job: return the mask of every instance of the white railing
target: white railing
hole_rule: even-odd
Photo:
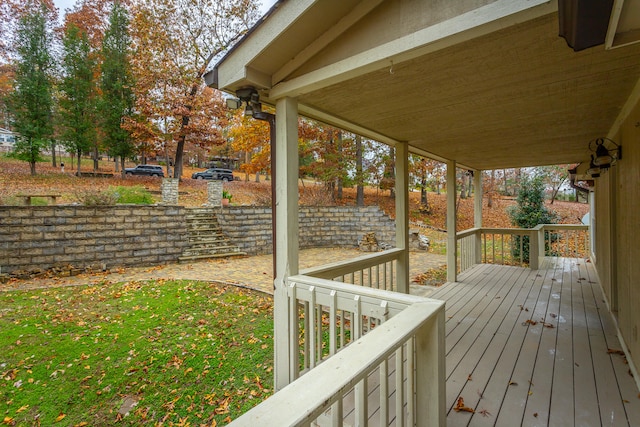
[[[369,413],[376,412],[375,425],[420,426],[445,424],[444,389],[444,302],[301,275],[290,277],[288,281],[288,334],[290,375],[295,380],[261,404],[233,422],[231,426],[250,426],[369,425]],[[370,405],[375,405],[378,410],[371,411]]]
[[[474,228],[457,233],[458,250],[459,258],[458,271],[462,272],[476,264],[481,263],[515,265],[527,265],[533,269],[537,269],[541,258],[546,256],[587,257],[589,252],[589,243],[588,226],[584,225],[552,224],[543,224],[531,229],[481,228]]]
[[[376,289],[380,289],[392,291],[399,291],[398,286],[398,281],[396,277],[398,262],[400,257],[404,251],[400,249],[391,249],[381,252],[375,253],[344,261],[337,262],[305,270],[301,273],[308,276],[332,280],[340,282],[363,286]]]

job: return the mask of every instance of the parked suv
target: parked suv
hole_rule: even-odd
[[[215,168],[211,168],[204,171],[194,173],[192,176],[192,179],[207,179],[227,181],[233,181],[234,179],[232,172],[233,171],[229,169]]]
[[[138,165],[133,168],[125,168],[125,174],[128,176],[136,175],[149,176],[160,177],[164,177],[164,172],[161,166],[153,165]]]

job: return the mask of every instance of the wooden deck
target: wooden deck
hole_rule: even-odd
[[[547,258],[539,270],[511,266],[478,265],[461,275],[458,282],[444,285],[430,297],[446,301],[447,426],[640,426],[640,400],[639,391],[629,371],[617,337],[614,322],[606,307],[593,267],[582,259],[562,258]],[[475,413],[458,412],[453,409],[460,396]]]

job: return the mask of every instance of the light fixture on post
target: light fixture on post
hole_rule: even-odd
[[[236,90],[236,94],[237,98],[231,98],[226,101],[227,106],[232,109],[239,109],[244,101],[245,105],[244,116],[267,122],[270,130],[271,176],[272,174],[271,185],[272,199],[271,203],[272,211],[272,243],[273,265],[273,277],[275,280],[277,263],[276,254],[276,205],[275,201],[276,187],[276,181],[275,177],[276,173],[276,152],[275,148],[276,132],[275,114],[268,112],[262,110],[262,105],[260,101],[260,95],[254,87],[247,87]]]
[[[594,155],[591,155],[591,160],[589,169],[586,172],[586,174],[593,178],[597,178],[600,176],[601,168],[594,163]]]
[[[601,169],[607,169],[616,163],[617,160],[621,159],[621,146],[610,139],[606,138],[598,138],[589,142],[589,150],[593,152],[592,156],[592,165],[599,167]]]

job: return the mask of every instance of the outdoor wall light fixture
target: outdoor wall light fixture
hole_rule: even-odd
[[[601,168],[594,163],[594,155],[591,155],[591,160],[589,169],[586,172],[586,174],[593,178],[597,178],[600,176]]]
[[[607,169],[613,165],[614,165],[617,160],[621,159],[621,146],[610,139],[606,138],[598,138],[589,142],[589,149],[592,153],[592,167],[596,166],[602,169]]]

